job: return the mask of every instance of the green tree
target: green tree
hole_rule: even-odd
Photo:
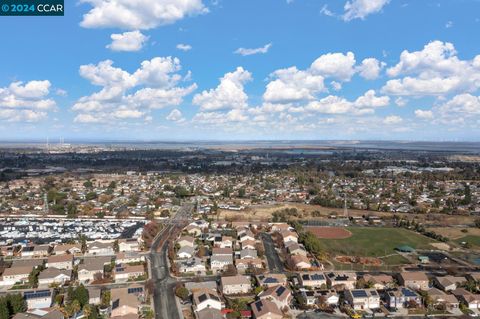
[[[119,241],[117,240],[116,239],[113,243],[113,248],[116,253],[118,253],[120,250],[119,245]]]
[[[80,306],[81,307],[82,307],[88,304],[89,300],[89,295],[88,291],[84,286],[83,284],[74,289],[73,294],[73,301],[76,300],[79,302]]]
[[[176,296],[182,299],[182,300],[186,300],[188,298],[189,294],[189,293],[188,289],[183,286],[181,286],[177,288],[175,292]]]
[[[22,295],[18,293],[19,294],[10,294],[6,297],[9,309],[11,314],[13,315],[18,313],[25,312],[27,309],[27,305],[25,300],[22,296]]]
[[[9,319],[10,315],[6,299],[5,297],[0,297],[0,319]]]

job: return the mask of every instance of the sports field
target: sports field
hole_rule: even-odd
[[[408,230],[400,228],[385,228],[363,227],[347,227],[346,229],[352,233],[351,237],[343,239],[331,239],[319,238],[325,251],[334,256],[337,255],[358,256],[367,257],[380,257],[395,254],[395,248],[401,245],[407,245],[417,249],[432,249],[431,243],[436,243],[436,241]]]

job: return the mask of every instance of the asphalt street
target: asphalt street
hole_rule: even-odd
[[[265,256],[266,256],[270,272],[273,273],[283,273],[284,271],[284,266],[275,248],[273,240],[270,234],[262,233],[261,236],[264,245],[265,251]]]
[[[167,223],[165,226],[157,236],[153,243],[150,251],[151,271],[151,279],[153,280],[155,288],[153,296],[156,319],[180,319],[179,309],[178,309],[174,290],[177,280],[171,277],[170,275],[168,263],[168,245],[169,241],[174,239],[169,237],[172,237],[176,221],[187,220],[191,215],[193,205],[187,204],[182,207],[172,219],[171,222]]]

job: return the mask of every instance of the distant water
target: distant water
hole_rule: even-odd
[[[326,149],[321,154],[328,154],[328,149],[390,150],[400,150],[456,152],[480,154],[480,142],[450,142],[410,141],[377,141],[355,140],[288,140],[266,141],[244,141],[240,140],[236,141],[83,141],[79,140],[75,141],[66,141],[64,142],[74,146],[92,146],[112,148],[143,149],[188,149],[192,150],[199,149],[226,149],[231,150],[254,149],[282,149],[290,152],[299,153],[300,149],[302,153],[317,152],[321,149]],[[0,142],[0,146],[11,148],[32,147],[41,148],[45,147],[45,142],[35,141],[6,141]],[[54,147],[53,143],[49,146]]]

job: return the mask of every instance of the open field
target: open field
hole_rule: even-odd
[[[480,248],[480,236],[472,235],[468,235],[463,237],[455,239],[455,243],[456,241],[459,245],[460,244],[463,242],[469,243],[471,245],[475,247],[473,248]]]
[[[428,229],[431,230],[442,235],[447,237],[452,240],[456,240],[466,236],[480,236],[480,228],[476,228],[472,227],[468,228],[446,227],[433,227]],[[465,230],[466,229],[467,233],[461,230]]]
[[[288,208],[297,208],[299,215],[296,219],[310,219],[312,220],[328,218],[329,215],[334,214],[338,216],[344,216],[344,211],[340,208],[331,208],[314,205],[309,205],[301,203],[276,203],[278,204],[253,205],[242,211],[236,211],[219,209],[219,218],[229,220],[243,220],[268,221],[274,212],[280,210]],[[437,225],[444,226],[472,224],[475,218],[471,216],[457,215],[435,214],[416,215],[407,213],[403,214],[397,213],[396,215],[411,219],[415,218],[420,222],[428,225],[430,223]],[[355,216],[374,215],[383,218],[390,218],[395,214],[390,212],[385,212],[349,209],[348,212],[349,216]],[[320,217],[313,217],[311,213],[315,211],[320,212]],[[451,228],[455,230],[457,228]]]
[[[365,257],[380,257],[395,254],[395,247],[402,245],[408,245],[417,249],[433,249],[430,243],[436,243],[436,241],[402,228],[384,228],[362,227],[349,227],[346,229],[352,233],[351,237],[344,239],[324,239],[320,238],[324,250],[331,255],[362,256]],[[391,260],[397,262],[398,258],[388,258],[386,262]]]
[[[352,236],[352,233],[344,228],[338,227],[306,227],[305,229],[313,233],[316,237],[324,239],[344,239],[348,238]]]

